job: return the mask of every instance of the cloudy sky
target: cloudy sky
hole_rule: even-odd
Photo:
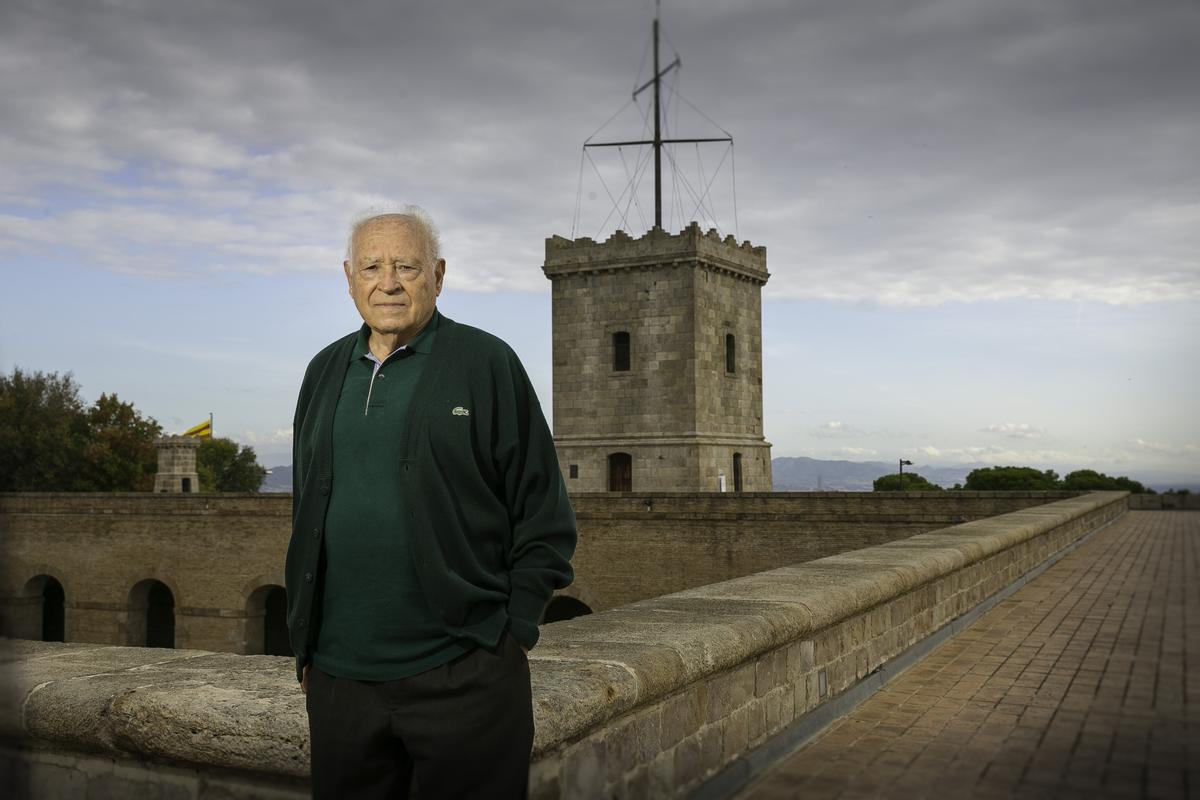
[[[1200,5],[1194,0],[820,0],[665,1],[663,61],[681,55],[666,112],[671,135],[735,137],[736,145],[676,146],[679,177],[668,177],[665,227],[676,231],[693,218],[767,247],[771,279],[764,290],[765,428],[777,456],[1090,467],[1155,480],[1200,482]],[[215,414],[217,432],[255,446],[266,464],[286,463],[292,407],[303,366],[315,351],[357,324],[339,269],[347,220],[363,208],[387,201],[420,202],[439,220],[448,266],[444,312],[502,335],[521,353],[550,412],[549,284],[540,272],[545,237],[645,231],[651,185],[638,148],[580,151],[585,138],[640,138],[649,104],[629,94],[645,78],[653,1],[218,2],[4,0],[0,16],[0,367],[74,372],[88,398],[114,391],[175,431]],[[643,176],[636,200],[621,193],[629,172]]]

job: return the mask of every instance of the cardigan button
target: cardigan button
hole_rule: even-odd
[[[304,580],[307,582],[312,582],[313,578],[313,576],[311,572],[307,572],[306,574],[305,572]]]
[[[319,538],[320,534],[320,528],[314,528],[312,532],[312,536],[315,538]]]
[[[301,628],[305,627],[305,621],[302,617],[297,620],[297,626]]]

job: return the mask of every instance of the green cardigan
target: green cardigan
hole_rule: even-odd
[[[532,647],[538,639],[538,621],[553,591],[568,585],[574,577],[569,561],[576,543],[575,518],[562,480],[553,441],[533,388],[515,353],[499,338],[443,317],[420,386],[409,408],[400,443],[402,492],[408,506],[414,560],[424,594],[449,635],[490,648],[496,645],[506,627],[523,647]],[[299,679],[319,628],[322,538],[332,482],[332,434],[334,413],[357,331],[324,348],[308,365],[300,390],[293,427],[293,527],[285,565],[289,631]]]

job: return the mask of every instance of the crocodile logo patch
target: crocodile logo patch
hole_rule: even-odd
[[[470,416],[470,411],[464,407],[460,406],[456,406],[452,411],[453,416]]]

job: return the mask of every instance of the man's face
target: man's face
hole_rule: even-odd
[[[350,294],[362,318],[373,331],[381,334],[398,335],[402,344],[407,342],[419,332],[432,316],[442,286],[444,260],[428,264],[422,234],[405,216],[391,215],[372,219],[360,227],[353,237],[352,262],[344,263]]]

